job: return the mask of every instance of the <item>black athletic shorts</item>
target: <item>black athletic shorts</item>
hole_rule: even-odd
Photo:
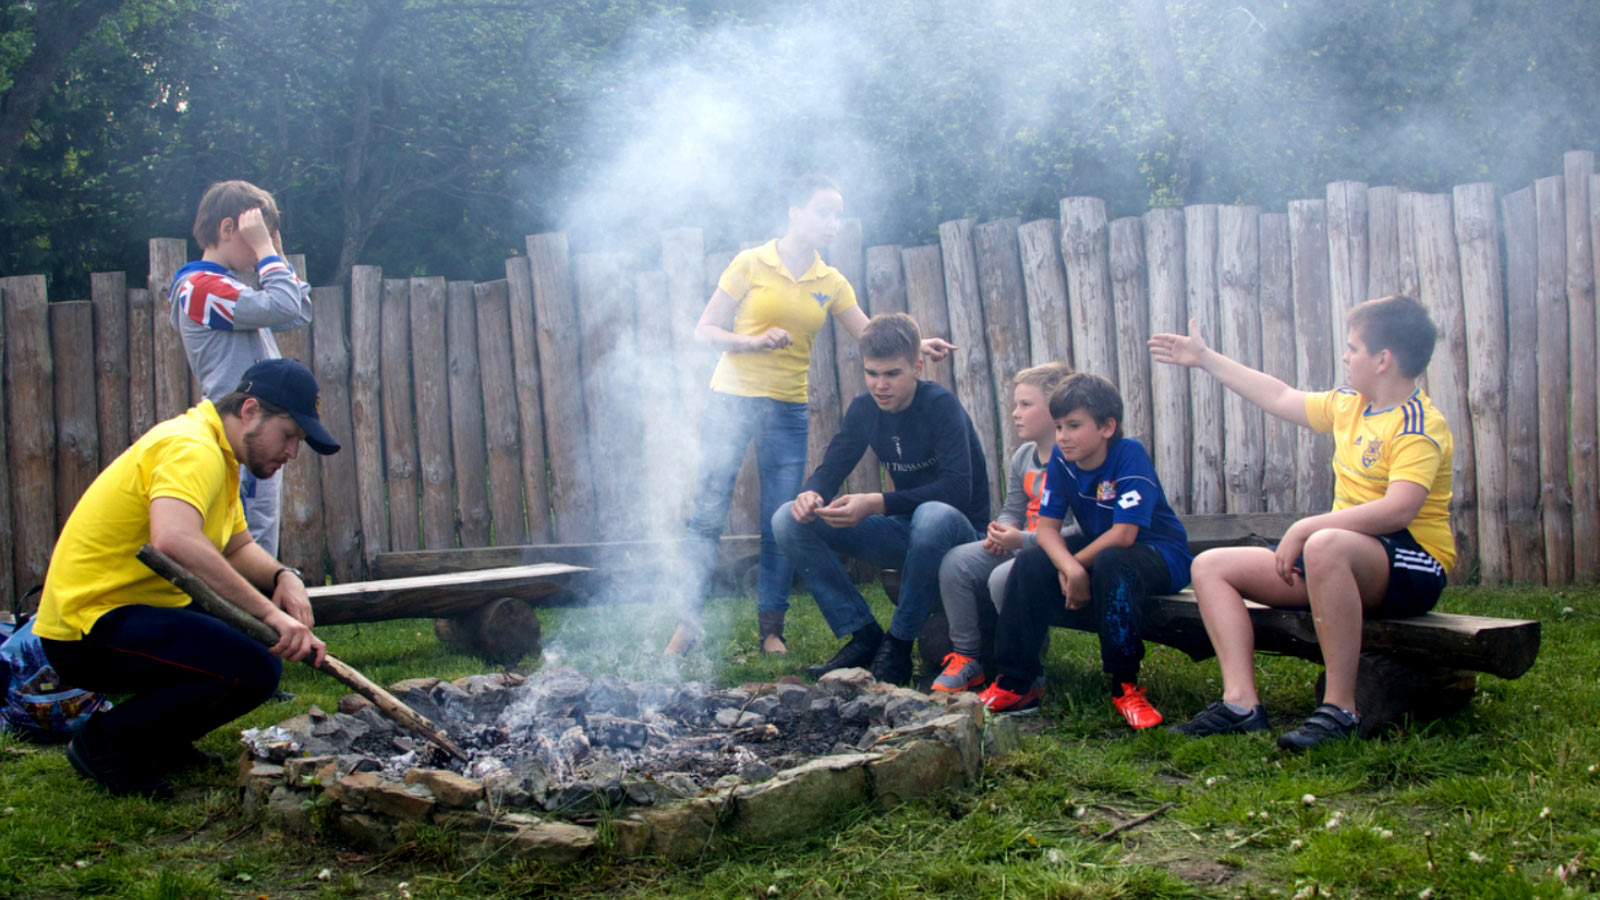
[[[1397,618],[1421,615],[1431,610],[1436,603],[1446,582],[1446,575],[1443,566],[1422,548],[1406,528],[1386,534],[1374,536],[1385,548],[1390,568],[1390,576],[1385,596],[1376,609],[1365,611],[1365,616],[1373,618]],[[1304,555],[1296,559],[1295,569],[1304,576]]]

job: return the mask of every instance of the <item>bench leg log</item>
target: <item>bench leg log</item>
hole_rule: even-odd
[[[434,623],[435,634],[441,642],[453,648],[477,655],[497,665],[510,666],[540,649],[540,627],[535,607],[527,601],[516,598],[503,597],[489,601],[475,610],[456,617],[436,619]]]
[[[1363,737],[1370,736],[1407,713],[1421,719],[1435,719],[1458,712],[1470,703],[1475,693],[1475,672],[1454,669],[1418,667],[1384,654],[1364,651],[1359,660],[1356,690],[1356,706],[1362,717],[1361,732]],[[1315,691],[1320,704],[1325,688],[1325,673],[1318,675]]]

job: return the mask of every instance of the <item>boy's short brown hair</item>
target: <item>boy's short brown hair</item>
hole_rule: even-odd
[[[193,236],[202,248],[210,248],[218,244],[220,224],[225,219],[237,219],[240,214],[254,208],[261,208],[264,223],[270,232],[279,228],[279,213],[272,194],[246,181],[230,180],[211,184],[202,197],[198,206],[192,232]]]
[[[1073,368],[1065,362],[1053,361],[1024,369],[1015,374],[1012,380],[1012,388],[1026,384],[1031,385],[1039,389],[1042,395],[1048,400],[1064,380],[1073,374]]]
[[[1415,378],[1427,368],[1436,345],[1437,331],[1427,311],[1419,302],[1405,295],[1393,295],[1368,300],[1352,308],[1346,317],[1349,328],[1358,333],[1368,352],[1375,354],[1386,349],[1393,354],[1401,372],[1406,378]]]
[[[907,359],[913,366],[920,357],[922,339],[919,326],[913,318],[905,313],[891,313],[872,316],[858,341],[863,359]]]
[[[1117,424],[1113,439],[1123,437],[1122,423],[1124,408],[1122,399],[1116,386],[1103,376],[1079,372],[1068,376],[1050,397],[1049,407],[1052,418],[1061,419],[1080,409],[1086,412],[1097,425],[1102,425],[1108,420],[1115,420]]]

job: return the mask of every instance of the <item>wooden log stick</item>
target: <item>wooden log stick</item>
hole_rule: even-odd
[[[1125,831],[1129,830],[1153,819],[1174,806],[1173,802],[1167,802],[1153,810],[1114,827],[1096,838],[1096,842],[1104,842]]]
[[[263,645],[272,646],[280,640],[276,630],[230,603],[202,580],[152,545],[146,543],[138,552],[137,557],[154,571],[180,588],[208,612]],[[331,654],[326,654],[321,666],[315,666],[309,658],[304,662],[336,679],[373,703],[378,710],[406,729],[421,736],[462,761],[468,760],[465,752],[430,720],[413,710],[386,690]]]

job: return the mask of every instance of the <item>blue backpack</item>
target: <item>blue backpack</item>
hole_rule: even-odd
[[[5,688],[4,706],[0,708],[0,731],[9,731],[27,739],[39,742],[58,742],[68,740],[96,710],[110,708],[110,702],[101,694],[82,690],[63,684],[46,658],[39,638],[33,634],[32,619],[19,615],[17,625],[0,623],[0,682]],[[40,588],[35,588],[23,596],[24,601]]]

